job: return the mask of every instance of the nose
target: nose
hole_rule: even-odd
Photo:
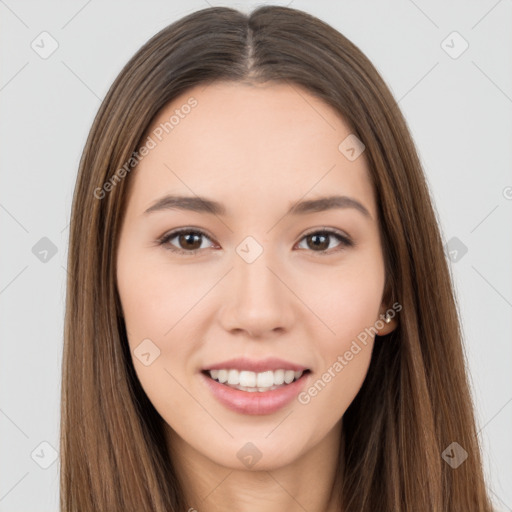
[[[288,279],[278,263],[266,255],[271,251],[264,251],[262,255],[250,264],[236,255],[234,262],[234,267],[228,275],[228,282],[223,288],[225,296],[224,304],[221,309],[220,320],[224,329],[233,333],[245,332],[249,336],[255,338],[267,338],[290,329],[296,319],[297,299],[293,292],[293,284],[287,283]]]

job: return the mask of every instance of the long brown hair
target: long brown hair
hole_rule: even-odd
[[[107,93],[92,126],[81,160],[73,201],[70,232],[61,407],[61,511],[126,511],[165,512],[187,510],[175,467],[165,447],[162,420],[141,387],[132,364],[115,279],[117,241],[124,210],[133,157],[153,119],[163,106],[194,85],[221,80],[258,83],[272,81],[302,86],[335,109],[364,144],[377,201],[386,270],[386,299],[402,305],[397,329],[376,341],[366,381],[344,415],[339,488],[344,510],[354,512],[394,512],[491,511],[491,505],[485,487],[471,395],[468,384],[457,305],[435,213],[418,156],[405,121],[393,97],[373,65],[357,47],[329,25],[297,9],[265,5],[246,15],[232,8],[208,8],[186,16],[157,33],[127,63]],[[466,460],[456,468],[444,461],[441,453],[455,441],[469,454]]]

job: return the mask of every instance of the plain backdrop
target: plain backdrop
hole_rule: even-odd
[[[104,95],[127,60],[156,32],[184,15],[211,5],[233,6],[245,11],[266,2],[164,1],[30,1],[0,0],[0,161],[1,178],[0,197],[1,255],[0,276],[1,338],[0,375],[0,511],[58,511],[59,488],[59,412],[64,303],[69,214],[79,160],[90,126]],[[511,1],[450,2],[409,0],[378,2],[294,0],[287,5],[307,11],[331,24],[363,50],[378,69],[396,97],[412,132],[435,200],[463,320],[464,339],[477,413],[479,436],[483,444],[485,469],[498,511],[512,511],[512,384],[511,380],[512,258],[511,218],[512,208],[512,60]]]

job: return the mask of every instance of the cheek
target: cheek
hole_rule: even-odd
[[[197,333],[197,315],[204,315],[201,297],[206,294],[211,285],[207,279],[203,283],[194,281],[194,274],[172,269],[167,265],[146,260],[135,250],[126,250],[118,259],[117,282],[133,364],[143,386],[149,394],[157,390],[157,376],[166,383],[172,380],[171,374],[183,380],[185,374],[195,371],[193,356],[201,342],[201,338]],[[150,366],[146,366],[137,358],[143,347],[147,348],[146,352],[158,354]]]
[[[379,302],[373,294],[362,294],[360,289],[358,297],[342,296],[332,312],[330,327],[336,334],[317,337],[316,349],[321,359],[321,364],[317,367],[309,385],[299,399],[300,404],[306,404],[314,403],[313,407],[318,413],[323,415],[327,424],[331,424],[337,421],[345,412],[359,391],[366,377],[371,358],[374,342],[374,331],[372,330],[378,311]]]
[[[344,414],[358,393],[366,377],[371,357],[373,340],[364,345],[357,342],[347,350],[335,355],[323,371],[317,372],[310,381],[309,385],[299,396],[299,402],[315,416],[320,415],[325,425],[334,425]]]
[[[162,280],[157,281],[150,269],[146,266],[136,267],[125,261],[120,264],[118,271],[118,288],[126,327],[129,333],[129,339],[131,343],[136,342],[139,337],[158,338],[169,329],[171,325],[165,325],[165,310],[171,311],[173,293],[164,293],[165,285]],[[169,322],[172,320],[169,314]]]
[[[384,285],[384,271],[381,263],[375,260],[366,265],[361,262],[340,269],[324,276],[319,276],[308,285],[317,290],[308,295],[312,300],[312,309],[325,325],[324,331],[325,351],[330,354],[346,350],[346,344],[350,345],[350,341],[375,324],[379,317],[379,311],[381,304]]]
[[[186,286],[187,282],[178,271],[170,272],[168,268],[157,266],[150,261],[144,260],[143,255],[137,256],[136,252],[126,251],[118,260],[117,283],[126,326],[129,333],[130,342],[134,342],[142,336],[162,341],[171,337],[174,327],[198,298],[197,286]]]
[[[193,343],[193,328],[186,314],[190,308],[189,304],[193,298],[197,302],[197,290],[192,287],[183,287],[183,278],[174,273],[174,277],[150,264],[141,264],[142,259],[133,252],[128,256],[126,252],[118,261],[117,282],[133,365],[141,385],[154,407],[163,415],[170,409],[182,409],[190,406],[190,397],[180,384],[186,381],[184,375],[190,370],[191,355],[196,349]],[[183,289],[187,292],[184,297]]]
[[[375,333],[375,322],[378,321],[384,283],[383,269],[374,264],[344,270],[342,275],[331,276],[329,282],[325,281],[322,294],[316,293],[315,312],[329,328],[323,328],[324,335],[315,335],[317,352],[321,357],[321,364],[303,398],[302,403],[306,404],[314,401],[316,408],[334,420],[346,410],[357,394],[366,376],[371,358]]]

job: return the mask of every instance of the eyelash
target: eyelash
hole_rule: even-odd
[[[190,257],[197,256],[200,250],[201,249],[189,250],[185,250],[175,246],[170,245],[168,242],[181,234],[192,234],[199,235],[206,238],[211,239],[206,233],[199,229],[184,228],[176,230],[164,235],[157,240],[158,244],[162,246],[167,250]],[[348,237],[335,230],[329,229],[325,229],[323,230],[318,230],[307,233],[302,237],[299,243],[305,238],[312,235],[319,234],[336,237],[341,242],[339,248],[331,252],[326,252],[329,250],[315,251],[310,251],[317,254],[314,256],[327,256],[334,252],[338,252],[346,248],[354,247],[355,243]]]

